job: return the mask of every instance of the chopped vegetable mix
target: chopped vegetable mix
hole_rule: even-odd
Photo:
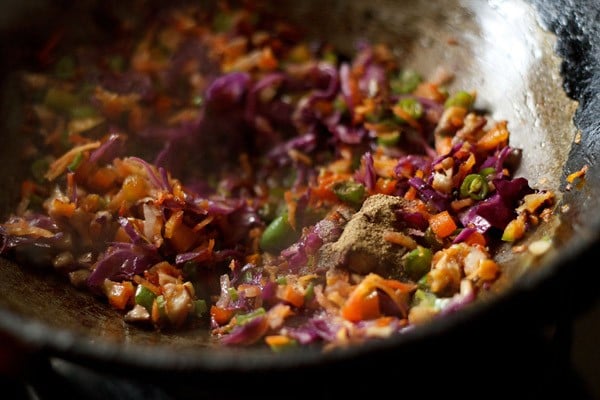
[[[1,254],[25,265],[46,265],[122,312],[125,321],[152,329],[209,329],[214,340],[226,345],[264,344],[276,352],[314,343],[331,348],[396,334],[470,304],[502,274],[502,266],[494,260],[494,250],[501,242],[518,242],[553,209],[554,194],[531,187],[525,178],[515,176],[520,150],[510,146],[508,121],[493,121],[475,107],[476,91],[452,89],[450,73],[444,81],[429,79],[394,59],[393,45],[361,41],[353,54],[342,54],[323,40],[307,39],[291,24],[253,8],[236,8],[221,2],[217,8],[171,8],[153,22],[122,16],[123,32],[136,31],[108,44],[70,47],[64,34],[53,46],[39,70],[22,72],[22,84],[27,114],[22,131],[28,141],[23,158],[30,162],[30,175],[22,184],[21,201],[0,226]]]

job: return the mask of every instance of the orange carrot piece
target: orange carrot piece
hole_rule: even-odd
[[[281,299],[291,304],[296,307],[301,307],[304,303],[304,293],[298,290],[291,285],[287,285],[283,286],[279,286],[277,292],[277,296]]]
[[[485,236],[481,233],[477,231],[474,231],[466,238],[465,243],[469,244],[470,245],[480,245],[484,248],[487,244],[487,242]]]
[[[52,202],[50,209],[50,213],[54,216],[60,216],[71,217],[75,211],[76,207],[75,203],[68,202],[64,202],[56,198]]]
[[[457,228],[457,226],[449,212],[445,210],[437,214],[431,215],[429,222],[431,228],[436,235],[441,238],[445,238],[454,232]]]
[[[438,155],[442,155],[449,154],[452,148],[452,137],[438,134],[436,134],[434,139],[435,141],[435,148],[436,152]]]
[[[391,179],[379,177],[376,182],[375,188],[375,192],[378,193],[390,195],[395,192],[397,182],[399,182],[395,179]]]
[[[108,302],[115,308],[121,310],[125,309],[125,306],[128,304],[134,293],[134,289],[132,283],[128,281],[125,281],[120,283],[112,283],[107,294]]]
[[[266,71],[271,71],[277,68],[278,65],[278,61],[274,55],[272,50],[268,46],[261,51],[259,60],[258,61],[258,66],[261,70]]]
[[[113,169],[106,167],[96,170],[88,179],[88,183],[91,187],[95,189],[103,192],[109,190],[114,184],[117,178],[117,174]]]
[[[378,318],[380,315],[378,292],[374,290],[366,295],[362,294],[362,290],[354,290],[341,309],[341,313],[342,317],[349,321],[356,322]]]
[[[210,311],[211,317],[217,324],[222,325],[226,324],[230,321],[234,314],[234,310],[230,309],[226,309],[219,307],[215,305],[212,305]]]
[[[379,284],[385,286],[394,290],[398,290],[403,293],[407,293],[412,291],[416,289],[417,286],[415,284],[403,282],[400,281],[395,279],[384,279],[380,281],[379,280]],[[380,288],[384,289],[383,287]]]

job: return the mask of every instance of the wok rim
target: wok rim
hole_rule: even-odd
[[[373,352],[405,348],[436,337],[441,333],[463,328],[473,321],[498,312],[509,312],[515,308],[523,307],[521,300],[546,290],[554,290],[556,281],[567,272],[569,266],[588,253],[595,252],[599,241],[600,215],[590,225],[589,234],[583,235],[580,241],[572,243],[546,265],[516,282],[489,302],[479,302],[456,313],[435,320],[399,335],[380,341],[373,341],[332,352],[310,351],[294,351],[282,357],[264,349],[244,349],[240,352],[206,349],[201,352],[185,353],[173,351],[161,346],[146,352],[149,346],[106,342],[94,342],[67,330],[50,326],[24,317],[8,309],[0,309],[0,331],[10,334],[31,348],[33,353],[79,361],[90,361],[108,366],[137,367],[145,370],[198,371],[257,371],[308,366],[318,363],[340,362]],[[585,97],[585,91],[594,89],[590,86],[580,85],[576,91],[567,94],[579,102],[574,123],[585,134],[600,134],[600,122],[581,127],[581,114],[595,112],[589,107],[591,99]],[[555,33],[559,42],[557,53],[563,60],[563,65],[570,64],[581,67],[586,60],[577,60],[564,43],[573,40],[557,25],[552,26],[553,19],[558,19],[558,15],[544,15],[547,24],[551,25],[548,29]],[[596,68],[594,78],[600,81],[600,72]],[[534,0],[534,4],[543,8],[542,0]],[[551,315],[539,315],[544,320],[552,319]],[[578,38],[592,42],[591,37]]]

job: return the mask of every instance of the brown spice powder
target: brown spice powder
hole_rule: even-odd
[[[395,226],[397,219],[395,211],[406,206],[408,201],[400,197],[380,194],[376,194],[367,198],[358,212],[354,214],[345,227],[343,232],[337,241],[323,246],[319,256],[320,264],[330,267],[343,267],[360,274],[366,274],[373,272],[388,278],[399,278],[403,277],[402,257],[408,250],[404,247],[385,240],[385,232],[397,230]]]

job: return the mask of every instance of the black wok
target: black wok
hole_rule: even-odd
[[[596,0],[547,2],[540,0],[414,2],[373,0],[369,1],[309,1],[279,4],[280,9],[303,23],[312,35],[323,35],[341,47],[350,48],[353,39],[364,36],[395,44],[401,57],[427,75],[443,64],[456,71],[455,87],[475,88],[494,118],[509,120],[512,144],[523,149],[524,158],[519,173],[535,184],[558,192],[557,220],[532,235],[529,242],[550,234],[553,238],[553,249],[539,258],[505,249],[498,256],[507,265],[505,275],[492,294],[472,307],[396,337],[328,353],[312,347],[278,354],[264,349],[213,347],[200,332],[156,333],[123,324],[120,314],[51,273],[0,259],[0,331],[23,348],[26,358],[24,370],[34,375],[38,360],[59,359],[94,368],[105,373],[176,385],[175,393],[236,395],[246,393],[269,395],[264,386],[295,385],[293,391],[304,391],[320,382],[330,386],[323,393],[377,394],[380,387],[415,388],[434,374],[444,376],[438,388],[419,386],[419,390],[456,393],[456,380],[474,387],[510,388],[527,380],[531,357],[542,357],[544,348],[532,348],[528,339],[572,317],[596,302],[597,260],[600,225],[600,164],[598,160],[600,131],[600,6]],[[20,117],[12,87],[12,72],[27,65],[53,26],[70,26],[80,39],[99,40],[110,32],[112,10],[123,5],[117,2],[13,1],[4,4],[1,31],[3,82],[2,114],[1,187],[0,211],[4,216],[15,206],[22,169],[16,156],[20,138],[14,133]],[[585,178],[567,186],[566,176],[587,165]],[[157,11],[159,2],[148,2],[148,12]],[[450,38],[459,44],[448,46]],[[332,378],[332,371],[342,378]]]

